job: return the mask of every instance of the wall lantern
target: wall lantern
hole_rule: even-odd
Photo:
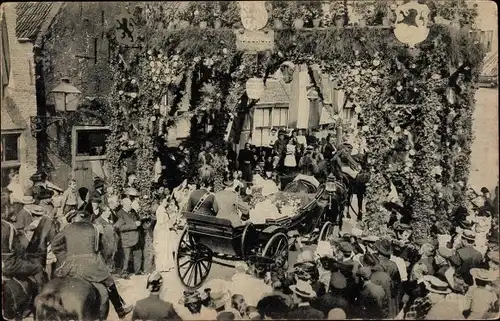
[[[246,93],[249,99],[254,100],[259,100],[261,97],[264,91],[264,83],[262,78],[258,78],[254,77],[247,80],[246,85]]]
[[[79,90],[71,84],[69,78],[62,78],[60,84],[55,88],[51,92],[54,98],[56,110],[65,112],[70,111],[76,111],[78,106],[79,101],[81,96],[81,91]]]

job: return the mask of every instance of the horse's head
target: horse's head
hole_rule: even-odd
[[[57,233],[59,229],[59,223],[47,216],[43,216],[34,232],[31,240],[26,250],[29,253],[45,253],[47,250],[47,245],[54,237]]]

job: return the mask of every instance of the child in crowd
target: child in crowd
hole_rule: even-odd
[[[77,184],[76,185],[76,180],[72,179],[71,178],[68,182],[68,187],[64,192],[62,195],[61,203],[61,207],[64,215],[71,211],[72,210],[76,210],[78,205],[78,197],[76,188]]]

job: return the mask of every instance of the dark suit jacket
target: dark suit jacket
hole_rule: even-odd
[[[199,209],[196,214],[202,214],[214,216],[218,214],[218,206],[213,193],[212,195],[208,196],[203,203]],[[207,192],[205,189],[197,189],[191,193],[190,197],[188,201],[186,211],[191,213],[196,206],[198,202]]]
[[[310,306],[300,306],[291,310],[288,314],[286,319],[291,320],[318,320],[325,319],[325,317],[324,313]]]
[[[483,260],[482,254],[471,246],[467,246],[461,248],[457,250],[455,255],[459,258],[462,263],[457,270],[457,272],[464,276],[464,281],[470,285],[473,282],[472,277],[470,274],[470,269],[475,268],[480,268],[482,264]]]
[[[30,213],[24,208],[15,215],[16,219],[14,223],[14,225],[17,230],[23,230],[27,227],[33,222],[33,218],[31,213]]]
[[[326,316],[330,310],[335,308],[339,308],[346,312],[348,311],[349,306],[348,302],[342,295],[335,293],[327,293],[312,300],[310,306],[322,312]]]
[[[108,260],[112,259],[114,255],[117,250],[118,240],[118,236],[113,227],[113,224],[104,220],[101,216],[95,219],[95,224],[102,226],[103,231],[102,232],[102,240],[104,247],[102,252],[104,259]]]
[[[356,308],[359,312],[358,318],[367,319],[378,319],[387,318],[388,313],[387,309],[388,305],[388,298],[383,288],[382,287],[371,282],[367,282],[363,287],[360,293],[358,303]]]
[[[159,294],[150,294],[150,296],[144,299],[137,301],[132,315],[132,320],[160,320],[164,321],[173,320],[181,320],[181,319],[176,312],[172,304],[164,301],[159,298]]]
[[[392,282],[392,287],[391,292],[393,298],[397,295],[397,290],[401,282],[401,277],[397,266],[396,263],[383,256],[379,255],[380,265],[382,268],[382,270],[388,274]]]
[[[133,247],[138,243],[139,239],[139,235],[138,228],[135,223],[136,219],[132,213],[125,211],[121,208],[117,215],[119,218],[115,225],[120,233],[122,247]]]

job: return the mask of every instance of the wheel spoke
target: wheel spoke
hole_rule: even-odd
[[[188,260],[184,262],[185,263],[179,264],[179,269],[183,267],[192,261]]]
[[[200,264],[206,269],[204,270],[208,270],[208,266],[207,264],[206,266],[204,261],[200,261]],[[201,270],[201,265],[200,268]]]
[[[184,280],[188,272],[190,271],[194,264],[190,261],[190,263],[191,263],[182,276],[181,279]]]
[[[193,271],[197,270],[196,269],[196,264],[193,264],[194,268],[192,269],[191,270],[187,283],[188,286],[191,286],[191,282],[193,277]]]
[[[198,275],[199,263],[197,263],[199,262],[195,263],[194,274],[195,272],[194,277],[194,281],[195,287],[198,283]]]

